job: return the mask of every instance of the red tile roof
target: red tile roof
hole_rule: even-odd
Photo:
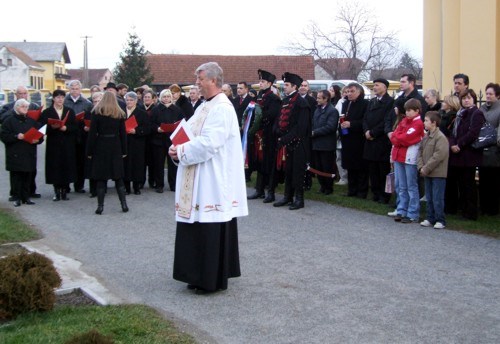
[[[6,49],[16,56],[20,60],[29,67],[37,69],[44,70],[44,69],[39,63],[34,60],[28,55],[23,51],[17,48],[10,46],[6,46]]]
[[[276,75],[279,80],[284,72],[289,72],[300,75],[304,79],[314,79],[314,61],[312,56],[285,56],[277,55],[255,56],[235,56],[213,55],[189,55],[167,54],[152,54],[146,56],[150,65],[151,72],[154,77],[153,85],[168,85],[174,83],[185,85],[194,84],[195,80],[194,72],[198,66],[204,63],[213,61],[218,63],[224,71],[224,83],[235,84],[242,81],[245,81],[250,84],[258,82],[258,78],[257,69],[263,69]]]

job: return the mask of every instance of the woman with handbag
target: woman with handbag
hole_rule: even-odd
[[[483,112],[477,108],[477,95],[472,89],[468,89],[460,95],[460,100],[462,107],[455,120],[452,132],[449,138],[450,152],[447,185],[446,212],[450,214],[454,214],[461,210],[463,218],[473,220],[477,220],[478,215],[477,190],[475,177],[476,173],[476,167],[480,166],[482,161],[482,149],[475,149],[472,145],[477,139],[485,120]]]
[[[497,135],[497,144],[483,149],[483,160],[479,172],[479,201],[481,213],[493,216],[499,214],[500,194],[500,181],[499,177],[500,173],[500,142]],[[490,83],[485,87],[486,101],[480,108],[489,124],[498,131],[500,130],[500,85],[497,83]]]

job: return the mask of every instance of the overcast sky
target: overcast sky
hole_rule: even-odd
[[[90,36],[88,43],[89,68],[114,68],[126,44],[129,32],[136,32],[145,48],[152,53],[247,55],[277,55],[290,54],[283,47],[300,34],[310,22],[314,21],[327,31],[331,27],[339,0],[316,1],[277,0],[269,1],[194,0],[182,1],[117,1],[91,0],[79,2],[43,2],[32,0],[26,0],[21,2],[9,1],[2,4],[0,41],[66,42],[71,61],[67,68],[79,68],[83,66],[83,36]],[[410,51],[417,58],[422,58],[423,14],[423,0],[358,0],[371,8],[384,29],[398,31],[402,47]],[[17,8],[18,4],[22,4],[23,8]]]

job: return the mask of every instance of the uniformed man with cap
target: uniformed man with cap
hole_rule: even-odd
[[[273,132],[273,127],[280,114],[281,104],[280,98],[272,91],[271,87],[276,79],[275,75],[267,71],[258,69],[260,91],[257,96],[257,105],[260,110],[255,112],[255,117],[251,126],[248,131],[248,150],[247,155],[252,163],[250,167],[257,171],[256,190],[254,194],[248,196],[248,199],[264,198],[265,195],[264,190],[267,185],[268,193],[263,202],[268,203],[275,201],[274,190],[275,192],[276,182],[271,183],[271,175],[275,165],[276,149],[276,137]],[[248,111],[246,111],[243,117],[243,128],[245,128],[245,121],[248,117]],[[261,115],[256,115],[258,111]]]
[[[284,84],[284,92],[286,96],[283,100],[280,115],[275,126],[275,132],[278,138],[277,143],[278,150],[276,163],[285,169],[285,190],[283,199],[273,204],[276,207],[288,205],[290,210],[300,209],[304,207],[304,178],[306,169],[306,165],[309,160],[310,144],[309,134],[311,131],[311,112],[307,101],[302,98],[298,92],[298,88],[304,80],[298,75],[287,72],[282,77]]]

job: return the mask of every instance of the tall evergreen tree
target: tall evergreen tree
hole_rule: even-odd
[[[117,83],[125,83],[131,88],[151,83],[154,79],[153,75],[152,75],[145,55],[146,55],[145,49],[136,33],[129,33],[129,37],[124,51],[120,55],[120,61],[116,66],[113,73],[114,79]]]

